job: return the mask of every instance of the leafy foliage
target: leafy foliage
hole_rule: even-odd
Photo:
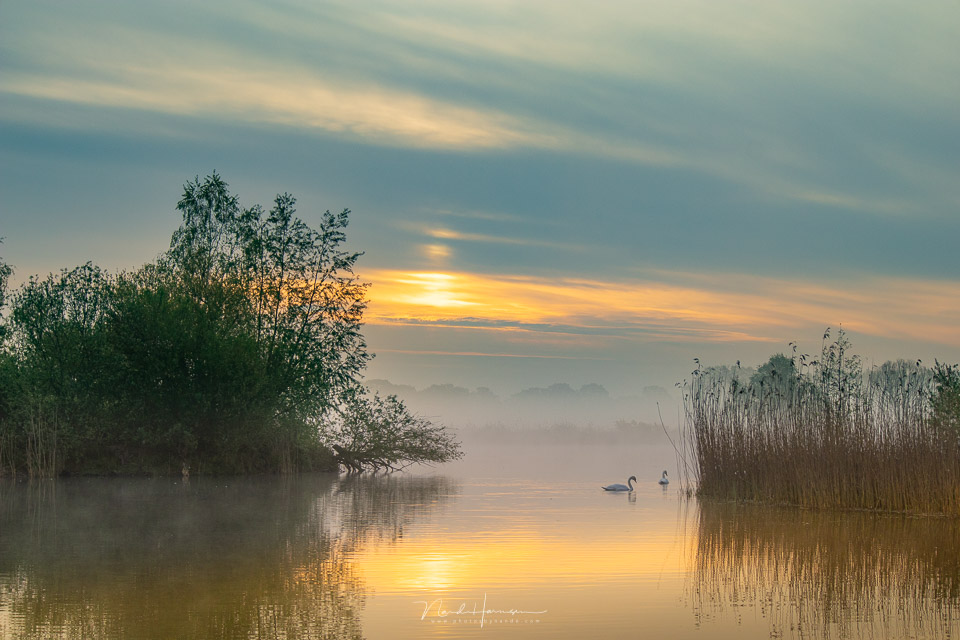
[[[785,400],[789,401],[793,398],[798,386],[802,381],[797,370],[795,360],[783,354],[776,354],[769,359],[767,363],[760,366],[757,371],[750,379],[750,389],[761,396],[774,397],[778,400]]]
[[[13,268],[0,257],[0,314],[2,314],[6,305],[7,295],[7,290],[9,283],[9,279],[13,272]],[[5,326],[0,322],[0,342],[5,336]],[[0,245],[3,241],[3,238],[0,238]]]
[[[351,470],[359,471],[366,468],[395,470],[416,463],[433,463],[458,458],[462,455],[459,443],[444,429],[423,418],[411,414],[396,396],[381,397],[377,395],[370,397],[355,390],[347,395],[337,420],[332,421],[326,425],[324,434],[337,453],[339,463]]]
[[[294,197],[279,194],[268,212],[258,205],[244,210],[218,174],[188,182],[178,206],[183,222],[172,237],[170,249],[155,262],[132,272],[109,275],[90,263],[41,279],[34,276],[14,294],[0,376],[0,468],[45,476],[63,472],[174,472],[191,469],[213,472],[289,471],[305,468],[336,468],[338,462],[326,444],[338,444],[331,434],[341,432],[358,452],[374,441],[376,453],[359,466],[390,468],[412,460],[437,461],[457,452],[441,428],[410,415],[400,402],[367,401],[359,381],[369,357],[361,329],[367,287],[352,271],[361,253],[344,250],[349,212],[324,213],[315,229],[296,216]],[[0,294],[11,271],[0,260]]]
[[[960,364],[949,365],[935,361],[934,378],[936,389],[932,398],[932,415],[934,424],[960,436]]]

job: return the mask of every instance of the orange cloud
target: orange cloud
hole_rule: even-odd
[[[457,272],[407,272],[392,270],[378,270],[364,274],[373,284],[366,322],[376,325],[428,324],[435,328],[533,334],[547,333],[555,339],[565,335],[583,338],[588,336],[709,341],[781,341],[842,322],[849,330],[878,337],[919,340],[956,346],[960,345],[955,319],[960,317],[960,283],[949,281],[872,278],[829,285],[814,282],[732,274],[705,275],[658,271],[649,279],[613,281]]]

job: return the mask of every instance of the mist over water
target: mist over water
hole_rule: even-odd
[[[891,637],[941,638],[960,633],[960,531],[956,520],[797,510],[689,500],[679,495],[676,480],[665,490],[656,484],[662,470],[677,477],[675,453],[665,441],[646,444],[603,430],[516,432],[471,431],[462,461],[390,475],[172,479],[98,478],[0,484],[0,638],[562,638],[824,638]],[[631,474],[640,480],[634,493],[602,492],[600,485],[626,481]]]
[[[592,383],[576,386],[561,382],[544,387],[529,387],[499,394],[486,387],[471,389],[451,384],[436,384],[420,388],[379,379],[367,380],[368,388],[382,395],[395,395],[402,399],[413,411],[454,428],[474,429],[493,426],[543,429],[557,426],[576,427],[611,427],[621,422],[641,423],[659,433],[661,417],[666,425],[674,428],[679,422],[680,397],[676,390],[657,386],[644,387],[632,395],[612,395],[603,385]]]

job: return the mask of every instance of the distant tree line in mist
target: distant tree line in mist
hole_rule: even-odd
[[[343,249],[349,211],[323,214],[316,229],[295,216],[295,198],[279,194],[269,212],[257,205],[244,209],[217,174],[187,183],[177,208],[183,217],[166,253],[137,270],[111,274],[90,263],[43,277],[32,276],[18,289],[7,291],[13,268],[0,260],[0,442],[0,474],[55,475],[65,473],[229,473],[396,468],[415,462],[438,462],[460,455],[459,444],[441,427],[410,413],[399,399],[370,394],[359,381],[370,356],[361,329],[367,287],[352,270],[361,254]]]
[[[618,421],[656,424],[655,431],[662,436],[657,406],[663,407],[665,421],[673,428],[677,422],[678,395],[659,386],[651,385],[623,395],[612,395],[602,384],[590,383],[574,386],[563,382],[498,393],[486,387],[469,388],[449,383],[435,384],[420,388],[405,384],[395,384],[385,379],[369,379],[366,385],[384,395],[396,395],[422,415],[436,416],[446,425],[469,430],[491,427],[511,429],[551,429],[555,427],[576,427],[581,429],[612,428]]]

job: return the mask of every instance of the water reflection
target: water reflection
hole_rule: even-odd
[[[216,480],[196,479],[187,485],[164,479],[94,479],[0,486],[0,637],[43,638],[47,637],[228,638],[248,637],[359,638],[367,590],[351,560],[361,547],[396,541],[410,523],[436,509],[460,490],[448,478],[308,476],[284,481],[275,478]]]
[[[489,619],[481,632],[495,638],[727,638],[960,637],[960,520],[789,510],[679,499],[676,493],[665,495],[653,477],[629,496],[602,493],[598,477],[565,481],[516,478],[424,477],[396,475],[384,477],[308,477],[214,480],[194,477],[189,485],[169,480],[82,479],[27,485],[0,484],[0,638],[475,638],[480,631],[477,620],[424,615],[424,604],[440,599],[446,604],[546,612]]]
[[[740,619],[757,611],[769,621],[771,637],[885,637],[944,638],[957,633],[960,622],[960,522],[956,519],[917,518],[851,512],[835,513],[770,508],[706,501],[700,506],[692,586],[692,605],[698,624],[729,616]]]

